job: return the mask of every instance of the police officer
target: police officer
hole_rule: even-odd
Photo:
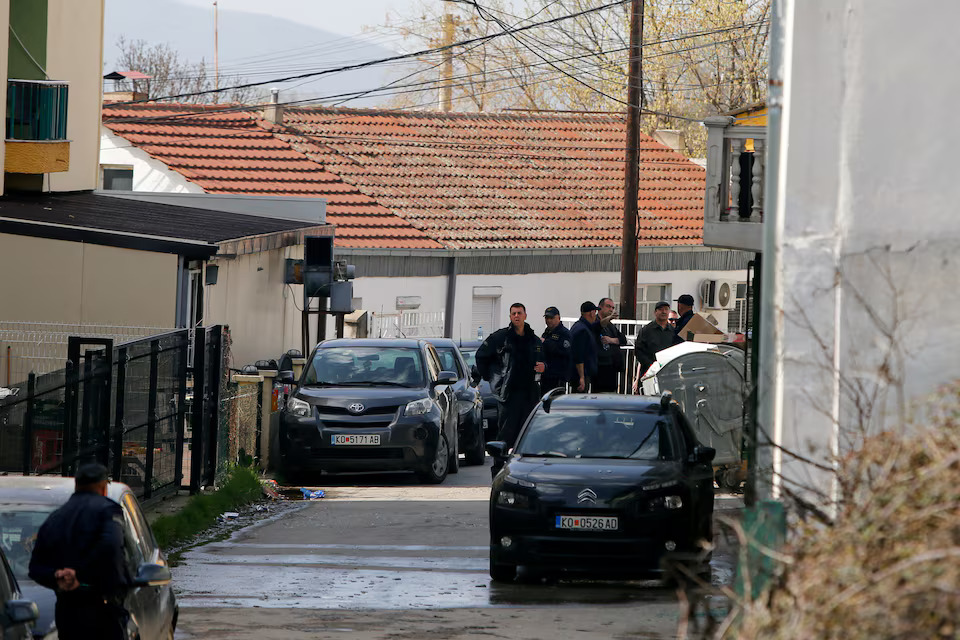
[[[572,339],[572,357],[573,367],[571,378],[571,386],[575,391],[585,393],[590,391],[591,381],[596,377],[598,365],[598,349],[600,325],[597,319],[598,307],[591,301],[586,301],[581,304],[581,317],[573,326],[570,331]]]
[[[491,389],[498,399],[499,419],[498,440],[507,442],[508,448],[512,447],[526,418],[539,401],[540,395],[539,375],[544,372],[545,367],[541,340],[526,322],[527,316],[525,306],[519,302],[510,306],[510,325],[495,332],[486,338],[477,351],[475,356],[478,369],[483,378],[491,383]],[[495,464],[492,471],[495,476],[501,466]]]
[[[570,377],[571,369],[571,357],[572,339],[569,331],[561,322],[559,310],[554,306],[545,308],[544,317],[546,328],[542,335],[545,370],[541,377],[540,386],[544,393],[557,387],[565,386]]]
[[[64,640],[95,638],[109,640],[125,638],[128,614],[124,607],[124,599],[132,580],[124,556],[123,517],[120,505],[106,497],[108,477],[104,465],[93,463],[80,466],[75,477],[75,492],[66,503],[49,516],[39,530],[29,567],[29,578],[57,593],[55,617],[59,637]]]
[[[599,346],[597,356],[597,374],[592,386],[592,391],[603,393],[618,393],[618,377],[624,370],[624,359],[621,347],[628,345],[627,337],[611,322],[618,317],[613,300],[606,296],[598,303],[600,327],[599,332]]]

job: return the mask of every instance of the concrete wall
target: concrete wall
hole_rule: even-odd
[[[203,189],[191,182],[175,171],[171,170],[142,150],[132,146],[128,141],[114,134],[101,125],[99,143],[99,162],[101,166],[133,167],[133,191],[184,193],[204,193]],[[98,182],[100,177],[98,168]]]
[[[47,51],[46,55],[47,73],[51,79],[70,81],[67,136],[70,141],[70,168],[67,172],[49,174],[49,189],[55,191],[87,190],[96,188],[98,178],[99,128],[101,105],[104,0],[48,0]]]
[[[774,333],[774,352],[783,376],[768,379],[761,391],[761,400],[772,402],[772,423],[765,425],[777,443],[824,463],[833,451],[842,451],[858,427],[901,429],[915,413],[909,406],[960,375],[960,333],[952,329],[960,313],[960,298],[953,293],[960,264],[960,217],[956,212],[960,191],[955,169],[960,130],[955,124],[960,84],[953,80],[960,65],[960,41],[954,33],[960,18],[960,4],[923,0],[907,3],[890,0],[855,0],[839,6],[832,0],[784,2],[784,94],[780,145],[776,150],[780,173],[768,176],[781,192],[774,219],[782,218],[781,265],[770,264],[783,289],[781,307],[763,307]],[[786,475],[785,487],[774,485],[775,496],[799,485],[831,490],[828,475],[769,450],[765,459]]]
[[[8,275],[0,280],[0,319],[9,321],[175,327],[177,256],[97,245],[4,234],[0,234],[0,273]]]

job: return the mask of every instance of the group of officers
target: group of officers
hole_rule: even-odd
[[[552,305],[544,310],[545,331],[539,337],[526,321],[526,306],[518,302],[510,306],[510,325],[495,332],[486,338],[476,353],[477,366],[481,376],[490,383],[499,404],[499,438],[512,446],[524,421],[545,391],[569,385],[571,392],[617,393],[619,376],[626,375],[623,348],[629,341],[613,322],[618,317],[613,299],[603,298],[596,304],[587,300],[580,305],[580,317],[569,330],[562,324],[558,308]],[[637,393],[642,375],[656,359],[656,352],[683,341],[680,332],[693,315],[694,299],[685,293],[677,299],[677,311],[673,311],[669,302],[661,301],[655,307],[654,320],[641,329],[634,347],[637,363],[633,379],[633,390]]]

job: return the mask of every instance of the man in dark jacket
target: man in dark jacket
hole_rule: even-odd
[[[618,376],[624,369],[624,359],[621,347],[628,344],[627,338],[612,322],[616,317],[614,301],[608,297],[601,299],[598,304],[600,325],[599,330],[598,368],[596,377],[592,385],[592,391],[603,393],[616,393],[618,389]]]
[[[649,323],[642,328],[635,344],[635,352],[637,364],[633,387],[634,393],[639,392],[640,382],[643,375],[656,360],[656,353],[675,344],[683,342],[676,334],[667,320],[670,312],[670,306],[668,302],[662,301],[655,306],[654,320]]]
[[[679,317],[674,328],[676,334],[683,339],[683,330],[685,326],[693,316],[694,299],[692,295],[688,294],[683,294],[676,299]]]
[[[571,385],[575,391],[584,393],[589,391],[591,382],[597,375],[597,361],[599,325],[597,321],[597,307],[590,301],[586,301],[581,304],[581,317],[573,326],[570,332],[573,339],[573,366]]]
[[[125,638],[128,614],[123,605],[127,590],[132,582],[124,553],[123,517],[121,506],[107,497],[107,469],[96,463],[81,465],[75,477],[75,492],[67,502],[49,516],[39,530],[29,567],[29,577],[38,583],[57,592],[55,617],[59,637],[64,640],[95,638],[110,640]]]
[[[539,375],[545,370],[541,340],[526,322],[527,315],[524,304],[514,303],[510,308],[510,325],[489,335],[478,349],[475,357],[478,369],[483,379],[489,381],[494,394],[498,399],[499,409],[499,428],[498,439],[507,442],[508,448],[512,447],[526,418],[539,401],[540,396]],[[497,466],[493,471],[494,475],[500,470]]]
[[[545,392],[558,387],[565,386],[570,377],[572,340],[569,330],[562,324],[559,311],[556,306],[546,307],[544,314],[546,328],[542,335],[545,366],[545,370],[541,377],[541,390]]]

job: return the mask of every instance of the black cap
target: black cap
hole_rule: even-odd
[[[659,309],[663,307],[668,307],[669,309],[670,305],[669,302],[663,301],[659,301],[655,306],[655,310]]]
[[[554,306],[550,306],[545,309],[544,313],[544,317],[555,317],[560,315],[558,308]]]
[[[80,466],[77,471],[75,477],[76,484],[81,485],[88,485],[97,484],[108,480],[108,472],[106,467],[98,463],[87,463]]]
[[[580,313],[584,313],[597,310],[598,309],[595,304],[591,301],[586,301],[581,304],[580,309]]]
[[[689,294],[683,294],[676,299],[678,303],[693,307],[694,305],[694,298]]]

